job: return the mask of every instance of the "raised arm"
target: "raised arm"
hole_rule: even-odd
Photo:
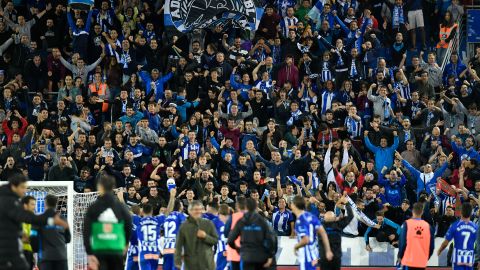
[[[61,62],[65,67],[66,68],[71,71],[73,70],[74,66],[74,65],[70,63],[63,58],[63,56],[60,56],[60,60]]]

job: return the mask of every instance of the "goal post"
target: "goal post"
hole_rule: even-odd
[[[49,194],[57,196],[58,200],[56,211],[62,216],[67,219],[70,227],[71,236],[71,242],[67,245],[68,263],[68,270],[87,270],[87,258],[83,241],[83,225],[84,217],[89,206],[98,198],[98,192],[84,193],[76,193],[74,190],[74,183],[70,181],[29,181],[28,184],[27,194],[35,197],[37,201],[35,213],[38,214],[43,213],[44,209],[44,200],[46,195]]]
[[[77,244],[74,230],[75,226],[74,215],[73,211],[74,207],[75,193],[73,186],[74,183],[70,181],[28,181],[28,189],[26,195],[32,196],[37,200],[36,205],[35,213],[40,214],[44,212],[45,208],[45,204],[44,199],[47,194],[58,196],[57,211],[61,216],[67,219],[72,237],[70,242],[67,246],[68,264],[68,269],[75,269],[74,264],[74,248]]]

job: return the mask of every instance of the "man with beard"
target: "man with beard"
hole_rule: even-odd
[[[47,156],[43,154],[40,154],[38,147],[38,145],[32,145],[31,155],[25,156],[24,161],[28,169],[28,176],[30,180],[37,181],[42,181],[44,178],[44,166],[48,161]]]
[[[62,154],[60,157],[59,163],[56,165],[51,167],[48,174],[48,180],[51,181],[73,181],[74,179],[77,174],[77,168],[75,163],[72,158],[73,157],[67,157],[66,155]]]
[[[350,223],[354,216],[351,206],[348,203],[347,197],[344,195],[337,203],[337,207],[346,209],[346,215],[339,217],[335,216],[334,212],[329,211],[325,214],[324,219],[323,225],[328,236],[330,247],[333,253],[333,259],[329,261],[326,258],[322,241],[318,241],[319,246],[320,262],[320,268],[322,269],[339,270],[341,266],[341,262],[342,252],[341,243],[342,237],[341,235],[344,228]]]

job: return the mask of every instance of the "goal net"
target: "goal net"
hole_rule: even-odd
[[[29,181],[27,195],[31,195],[37,199],[36,206],[36,213],[39,214],[43,213],[45,205],[44,199],[47,194],[58,196],[57,212],[62,216],[68,220],[72,236],[72,240],[70,244],[67,244],[69,269],[74,270],[87,270],[87,259],[83,241],[83,226],[84,216],[89,206],[96,200],[98,193],[94,192],[90,193],[76,193],[73,188],[73,182],[61,181],[53,181],[39,182]]]

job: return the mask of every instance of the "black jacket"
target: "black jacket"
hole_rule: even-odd
[[[248,212],[238,222],[228,236],[228,245],[233,248],[240,249],[240,255],[243,261],[249,263],[265,263],[268,258],[274,258],[276,253],[275,242],[276,244],[275,234],[273,234],[264,218],[255,212]],[[241,246],[240,248],[235,245],[235,241],[239,235]]]
[[[344,228],[350,223],[354,216],[351,206],[348,203],[345,207],[347,212],[346,216],[344,216],[338,220],[331,222],[323,222],[323,225],[327,233],[331,249],[334,254],[334,257],[338,259],[342,257],[341,238],[342,238],[341,234]],[[325,254],[322,239],[321,241],[321,237],[318,242],[319,246],[320,256],[321,260],[325,260]]]
[[[48,218],[53,217],[52,213],[47,213],[37,216],[34,214],[23,209],[23,206],[18,195],[14,193],[8,185],[0,186],[0,262],[2,258],[18,258],[20,255],[18,251],[22,249],[18,244],[21,243],[22,231],[22,222],[29,224],[43,226],[47,224]]]
[[[37,231],[37,236],[32,239],[31,240],[33,246],[37,246],[42,251],[39,254],[39,261],[53,261],[68,260],[66,244],[71,242],[71,238],[70,229],[65,229],[61,227],[55,226],[37,226],[33,230]],[[55,209],[48,209],[44,212],[51,215],[55,215]]]
[[[97,200],[89,207],[85,216],[84,222],[83,235],[84,246],[87,254],[93,254],[90,243],[92,224],[97,221],[99,217],[102,213],[110,208],[114,213],[118,221],[124,223],[125,239],[130,239],[130,235],[132,230],[132,219],[130,214],[128,210],[124,204],[119,201],[113,193],[108,193],[101,196],[99,196]]]

